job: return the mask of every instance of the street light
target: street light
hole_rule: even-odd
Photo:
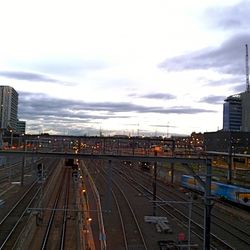
[[[12,149],[13,139],[13,130],[11,129],[10,128],[11,138],[10,145]]]

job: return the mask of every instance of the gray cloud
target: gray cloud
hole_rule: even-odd
[[[136,116],[136,113],[147,113],[170,114],[190,114],[207,113],[216,112],[212,110],[183,106],[175,106],[168,108],[143,106],[125,102],[116,103],[108,102],[87,102],[71,100],[68,100],[53,98],[43,94],[39,94],[20,92],[19,95],[19,118],[22,120],[29,120],[33,122],[34,126],[40,125],[38,126],[52,127],[58,130],[61,128],[68,128],[75,127],[80,124],[84,126],[95,123],[100,124],[105,119],[111,119],[122,118],[124,119]]]
[[[249,17],[250,7],[249,1],[242,1],[235,5],[219,7],[214,8],[210,8],[205,11],[205,17],[208,19],[209,23],[213,25],[213,28],[231,29],[235,29],[239,30],[240,28],[244,29],[249,27],[250,15]]]
[[[245,78],[241,75],[238,75],[234,76],[230,76],[230,78],[226,77],[228,78],[223,77],[219,79],[213,80],[215,79],[208,79],[204,77],[200,77],[199,80],[202,84],[209,86],[218,86],[225,85],[223,86],[229,85],[236,86],[242,83],[242,87],[244,85],[245,87],[245,79],[242,78]]]
[[[58,116],[58,110],[66,112],[72,117],[76,117],[83,112],[90,111],[94,111],[103,112],[106,117],[112,117],[113,114],[124,112],[150,113],[182,113],[184,114],[206,112],[215,112],[211,110],[201,109],[183,106],[176,106],[169,108],[155,107],[151,107],[124,102],[117,103],[109,102],[89,102],[52,98],[42,94],[38,94],[22,93],[21,91],[20,98],[20,104],[23,108],[23,112],[27,113],[29,109],[30,109],[39,113],[43,112],[47,115],[53,114],[54,110]],[[65,117],[65,112],[62,116]]]
[[[245,74],[245,46],[250,40],[250,33],[246,34],[239,34],[235,35],[216,48],[208,48],[198,51],[168,59],[161,63],[158,67],[171,71],[196,70],[206,70],[211,69],[222,73],[239,75],[241,74]]]
[[[0,71],[0,76],[2,76],[8,78],[19,80],[24,80],[36,82],[43,82],[58,83],[67,85],[71,83],[67,82],[66,82],[52,78],[49,77],[43,74],[30,72],[16,71]]]
[[[211,104],[220,104],[220,105],[224,103],[224,101],[226,98],[226,96],[216,96],[212,95],[210,96],[204,97],[200,99],[200,102]]]
[[[86,60],[79,59],[75,58],[64,58],[60,61],[53,61],[54,59],[48,60],[50,61],[45,61],[33,62],[32,65],[35,69],[50,73],[55,74],[69,75],[82,73],[88,71],[100,70],[104,69],[108,67],[108,64],[100,61]]]
[[[232,92],[235,93],[240,93],[245,91],[246,89],[246,85],[244,84],[245,85],[241,84],[239,84],[234,86],[233,85]]]
[[[149,125],[153,127],[166,128],[176,128],[176,126],[165,124],[167,125],[163,125],[156,124],[152,125]]]
[[[156,99],[169,100],[174,99],[177,97],[171,94],[165,93],[152,93],[150,94],[140,95],[134,94],[134,95],[132,94],[131,96],[135,96],[141,98]]]

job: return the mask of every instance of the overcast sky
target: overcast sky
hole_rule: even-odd
[[[27,133],[86,134],[90,135],[97,134],[100,130],[105,134],[155,135],[190,134],[194,132],[216,131],[222,128],[222,115],[224,99],[228,96],[245,90],[245,45],[250,41],[250,1],[217,0],[75,0],[9,0],[0,2],[0,84],[14,87],[19,94],[19,108],[18,115],[20,120],[27,120]]]

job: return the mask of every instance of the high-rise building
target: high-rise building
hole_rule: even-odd
[[[223,107],[223,130],[226,131],[240,131],[242,126],[242,104],[241,95],[239,94],[237,95],[233,95],[226,98]]]
[[[26,123],[27,122],[18,120],[17,123],[17,128],[16,132],[19,134],[25,134],[26,127]]]
[[[9,86],[0,86],[0,128],[3,129],[7,129],[12,130],[15,132],[17,128],[17,124],[18,98],[18,94],[15,89]]]
[[[246,91],[242,93],[241,92],[242,108],[242,124],[241,131],[244,132],[250,132],[250,91]]]
[[[227,97],[223,106],[223,130],[226,131],[233,131],[250,132],[250,93],[249,91],[245,91],[245,92]]]

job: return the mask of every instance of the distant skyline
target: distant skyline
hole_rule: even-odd
[[[101,130],[104,134],[157,135],[190,134],[194,132],[216,131],[223,128],[223,102],[226,97],[245,90],[245,43],[250,45],[250,1],[191,0],[187,1],[179,0],[174,1],[166,0],[53,0],[47,1],[13,0],[0,3],[0,84],[14,87],[19,94],[19,120],[27,120],[26,133],[42,133],[80,135],[96,135]]]

